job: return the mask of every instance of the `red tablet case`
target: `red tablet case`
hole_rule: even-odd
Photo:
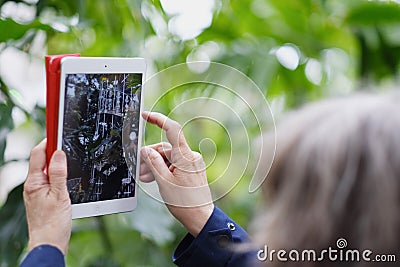
[[[65,57],[76,57],[80,54],[64,54],[62,55],[51,55],[45,57],[46,73],[46,132],[47,140],[46,157],[47,167],[49,163],[53,153],[57,148],[57,142],[58,122],[60,90],[60,73],[61,75],[60,67],[61,59]]]

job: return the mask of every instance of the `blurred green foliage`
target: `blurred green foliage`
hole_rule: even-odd
[[[346,94],[355,90],[366,90],[378,85],[382,88],[395,85],[399,72],[400,48],[400,5],[394,1],[338,0],[310,0],[292,1],[270,0],[212,0],[212,20],[196,34],[188,38],[184,37],[172,27],[179,14],[168,11],[164,3],[157,0],[73,0],[69,1],[57,0],[0,0],[0,177],[5,166],[16,161],[26,161],[26,157],[5,159],[6,146],[19,146],[7,142],[8,135],[23,125],[28,125],[41,129],[39,136],[26,138],[40,139],[44,137],[44,107],[39,104],[31,108],[24,106],[24,95],[10,85],[5,73],[8,66],[4,65],[1,56],[8,51],[17,51],[33,59],[45,54],[78,53],[87,56],[146,56],[150,75],[172,65],[193,60],[209,60],[224,63],[237,69],[250,77],[260,88],[276,112],[295,107],[307,102],[329,96]],[[75,221],[67,261],[68,266],[172,266],[170,259],[173,249],[184,233],[182,227],[175,222],[163,205],[141,193],[138,210],[130,213],[106,216]],[[0,267],[17,266],[26,246],[27,232],[22,203],[22,186],[18,186],[9,194],[0,211]],[[217,203],[232,217],[245,226],[249,225],[258,195],[247,193],[248,179],[243,179],[232,191]],[[157,110],[168,114],[174,109],[176,93],[167,96],[157,106]],[[227,153],[223,131],[216,130],[213,139],[222,156]],[[158,140],[159,133],[154,127],[148,126],[146,136],[146,143]],[[208,132],[189,131],[189,143],[197,144],[199,136]],[[28,18],[19,15],[18,10],[28,10]],[[16,123],[15,113],[22,114],[23,120]],[[38,49],[36,44],[42,35],[45,40]],[[216,176],[212,167],[207,174],[211,177]],[[185,90],[177,90],[176,94],[183,95]],[[26,150],[31,148],[19,147]]]

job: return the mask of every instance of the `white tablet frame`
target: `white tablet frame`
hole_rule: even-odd
[[[146,64],[144,58],[115,58],[93,57],[64,57],[61,62],[59,113],[58,127],[57,144],[57,149],[62,149],[62,145],[65,90],[65,82],[67,74],[76,74],[80,73],[89,74],[98,74],[129,73],[142,74],[142,83],[139,112],[141,113],[143,106],[143,87],[145,79]],[[138,153],[135,180],[135,193],[134,197],[99,201],[75,204],[72,205],[72,219],[110,214],[115,213],[131,211],[135,209],[137,205],[138,187],[138,179],[140,171],[140,153]],[[138,145],[138,152],[140,151],[143,127],[143,121],[142,116],[139,116]]]

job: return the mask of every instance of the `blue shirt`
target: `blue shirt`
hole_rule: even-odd
[[[200,266],[211,266],[215,267],[222,266],[227,266],[231,267],[240,266],[256,266],[257,252],[253,250],[246,251],[238,250],[234,245],[249,243],[250,239],[249,235],[237,224],[231,219],[221,210],[215,206],[212,214],[199,234],[195,239],[191,234],[187,234],[177,247],[173,255],[173,260],[175,264],[182,267],[187,266],[193,267]],[[64,257],[60,250],[50,245],[43,245],[33,249],[23,261],[20,267],[65,267]]]
[[[174,263],[179,266],[189,266],[193,267],[200,266],[227,266],[231,267],[238,266],[254,266],[257,258],[257,252],[253,250],[241,252],[235,245],[249,243],[250,246],[250,237],[242,228],[231,219],[221,210],[215,206],[214,210],[206,224],[196,238],[189,234],[181,241],[174,253],[173,258]]]
[[[47,245],[42,245],[35,248],[29,253],[20,266],[21,267],[34,267],[32,266],[39,267],[65,267],[64,255],[62,253],[59,249],[53,246]]]

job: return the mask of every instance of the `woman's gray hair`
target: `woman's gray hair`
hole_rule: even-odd
[[[336,241],[340,238],[346,239],[349,247],[356,249],[369,249],[376,253],[396,253],[399,261],[400,230],[400,93],[387,93],[383,95],[362,94],[344,98],[326,100],[309,105],[289,115],[278,127],[275,159],[263,187],[266,204],[257,219],[254,228],[257,245],[267,244],[272,250],[313,249],[320,251],[329,247],[336,248]],[[323,266],[335,263],[324,262],[293,262],[294,266]],[[288,264],[276,261],[265,264],[269,266],[279,266]],[[349,266],[364,266],[365,262],[352,262]]]

